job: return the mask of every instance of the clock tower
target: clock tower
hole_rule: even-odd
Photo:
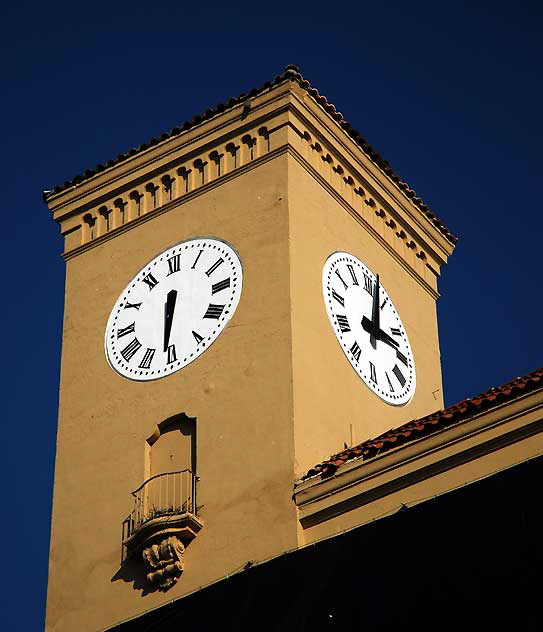
[[[66,286],[58,434],[47,612],[47,630],[105,630],[174,599],[184,597],[245,567],[300,547],[306,541],[292,497],[293,481],[326,455],[443,407],[436,308],[438,272],[454,248],[455,238],[338,111],[290,66],[270,83],[208,111],[162,135],[45,193],[45,199],[65,238]]]

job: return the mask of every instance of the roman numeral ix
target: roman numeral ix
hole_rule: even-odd
[[[355,341],[350,350],[356,362],[358,363],[360,359],[361,355],[361,350],[359,346],[356,341]]]
[[[346,332],[351,331],[348,321],[347,317],[345,315],[341,315],[337,314],[336,317],[338,324],[340,328],[341,332],[345,333]]]

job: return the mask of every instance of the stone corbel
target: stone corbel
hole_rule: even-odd
[[[183,514],[161,516],[146,522],[127,539],[123,543],[129,556],[138,559],[142,559],[146,567],[146,578],[151,584],[164,591],[172,587],[178,580],[184,571],[185,563],[185,550],[188,545],[196,536],[204,524],[194,515],[190,513]]]
[[[156,585],[162,590],[166,590],[175,584],[182,573],[184,569],[184,557],[185,547],[181,541],[175,536],[170,536],[156,543],[151,544],[142,551],[143,558],[149,571],[146,576],[149,582]]]

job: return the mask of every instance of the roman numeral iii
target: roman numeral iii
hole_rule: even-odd
[[[224,309],[225,305],[209,304],[208,308],[206,312],[202,318],[215,319],[219,319]]]

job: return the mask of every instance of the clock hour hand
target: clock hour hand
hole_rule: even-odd
[[[366,332],[370,333],[370,336],[374,336],[376,340],[380,340],[392,347],[396,349],[400,346],[394,339],[381,329],[375,329],[372,322],[365,316],[364,316],[361,323],[363,328]]]
[[[371,320],[372,326],[372,330],[370,333],[370,343],[375,350],[376,344],[377,338],[376,334],[380,329],[380,323],[379,300],[379,276],[377,273],[374,289],[372,307],[372,316]]]
[[[177,294],[177,290],[171,290],[167,295],[167,299],[164,308],[164,352],[168,351],[169,341],[175,308]]]

